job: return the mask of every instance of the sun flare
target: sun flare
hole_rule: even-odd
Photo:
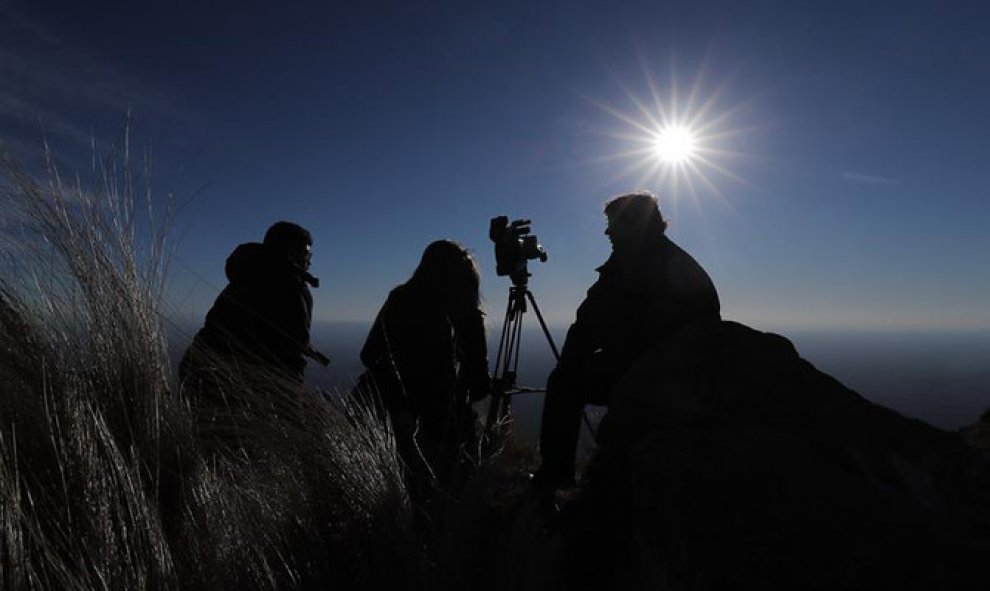
[[[690,161],[695,154],[696,148],[696,139],[694,133],[686,127],[678,126],[671,126],[661,130],[657,135],[655,145],[656,155],[663,163],[678,164]]]
[[[600,134],[608,139],[607,152],[592,160],[613,168],[613,177],[608,181],[654,189],[676,200],[685,195],[700,205],[703,198],[714,197],[726,202],[720,187],[726,179],[744,185],[750,184],[732,170],[734,164],[749,155],[739,151],[743,137],[758,127],[751,124],[741,125],[746,116],[747,102],[726,101],[725,93],[727,80],[713,86],[703,79],[704,67],[685,89],[671,70],[669,82],[662,86],[656,83],[650,69],[644,66],[645,92],[635,93],[630,86],[620,85],[626,100],[624,107],[585,98],[613,118],[612,124],[602,128]],[[627,177],[632,177],[634,183],[628,183]]]

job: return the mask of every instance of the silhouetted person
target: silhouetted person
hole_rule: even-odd
[[[304,354],[309,350],[312,301],[309,286],[318,287],[318,281],[309,273],[312,239],[309,232],[297,224],[281,221],[274,224],[267,230],[262,243],[251,242],[239,245],[227,259],[225,270],[229,283],[218,296],[208,313],[203,327],[196,335],[180,364],[180,377],[184,380],[198,372],[208,371],[220,363],[233,370],[261,371],[302,384],[305,365]]]
[[[489,391],[487,349],[482,313],[479,302],[479,273],[468,252],[455,242],[441,239],[428,245],[412,278],[392,290],[380,311],[361,351],[361,359],[367,370],[359,382],[358,395],[366,397],[376,391],[393,424],[400,454],[406,466],[407,480],[414,495],[424,495],[432,474],[442,486],[448,486],[459,464],[471,456],[476,443],[476,417],[470,402],[483,398]]]
[[[536,476],[536,485],[548,488],[567,486],[574,484],[575,454],[584,404],[608,405],[611,387],[641,354],[662,344],[664,340],[693,323],[720,319],[720,303],[712,281],[699,264],[665,235],[667,224],[660,212],[656,197],[648,192],[623,195],[608,202],[604,210],[608,223],[606,232],[612,244],[612,254],[598,270],[599,277],[576,312],[576,319],[568,331],[559,362],[549,377],[543,411],[540,438],[542,465]]]

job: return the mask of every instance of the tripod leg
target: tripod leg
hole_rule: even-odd
[[[525,309],[525,300],[521,298],[517,302],[515,323],[513,327],[512,342],[513,342],[512,355],[506,358],[506,368],[512,367],[512,381],[513,385],[518,375],[518,370],[522,330],[522,322]]]
[[[518,345],[516,335],[521,319],[522,311],[518,305],[517,299],[513,297],[514,292],[510,291],[510,295],[494,370],[494,387],[490,398],[485,430],[485,439],[490,441],[496,425],[508,411],[508,396],[505,390],[512,385],[507,383],[506,377],[514,356],[518,356]]]
[[[511,320],[514,315],[514,311],[513,300],[510,292],[510,297],[507,304],[498,350],[493,371],[495,378],[499,377],[505,371],[502,367],[503,355],[507,354],[508,344],[507,340],[510,330]]]
[[[536,314],[549,345],[558,363],[560,359],[559,352],[552,338],[541,312],[531,291],[527,289],[526,294]],[[597,438],[592,424],[586,410],[582,412],[583,421],[593,441],[597,444]]]
[[[554,342],[551,334],[533,295],[531,291],[527,289],[525,293],[535,312],[541,327],[557,362],[560,360],[560,353]]]

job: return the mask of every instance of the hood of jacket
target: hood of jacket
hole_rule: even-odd
[[[294,275],[292,267],[290,262],[273,255],[270,250],[261,243],[252,242],[238,245],[226,260],[225,269],[226,277],[230,283],[250,283],[267,280],[271,280],[275,276],[282,277],[288,275]]]

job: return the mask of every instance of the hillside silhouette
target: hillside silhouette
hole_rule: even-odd
[[[613,403],[599,430],[599,448],[586,474],[587,487],[576,509],[572,573],[579,580],[594,580],[606,588],[716,589],[721,588],[802,589],[879,588],[966,589],[983,579],[982,562],[990,549],[990,471],[984,458],[957,433],[944,431],[872,403],[802,359],[786,338],[725,321],[680,337],[666,355],[645,355],[615,388]],[[986,423],[970,431],[973,443],[985,436]]]

